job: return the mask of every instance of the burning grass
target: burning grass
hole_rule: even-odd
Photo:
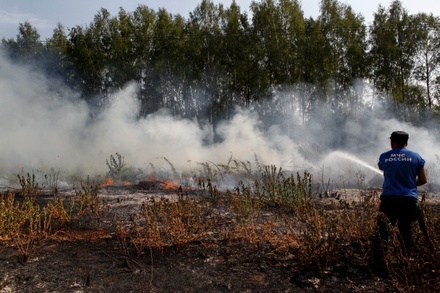
[[[327,278],[332,270],[345,262],[368,268],[372,236],[374,231],[378,205],[378,192],[374,190],[358,190],[350,197],[323,198],[312,193],[313,177],[306,172],[302,174],[291,174],[273,166],[264,166],[257,175],[246,171],[248,181],[238,180],[235,188],[221,192],[210,178],[199,178],[197,188],[187,189],[173,185],[174,189],[170,196],[153,196],[144,200],[137,210],[129,215],[113,217],[111,225],[102,225],[107,203],[100,196],[99,185],[87,182],[69,196],[61,196],[55,188],[49,200],[42,202],[39,188],[31,176],[20,177],[21,189],[19,193],[7,192],[0,197],[0,240],[16,247],[20,261],[24,264],[44,241],[53,238],[63,230],[63,235],[68,235],[67,231],[81,227],[89,229],[106,229],[118,240],[120,252],[135,263],[137,258],[152,257],[152,251],[162,254],[171,248],[179,251],[189,245],[213,246],[224,242],[228,247],[243,246],[288,263],[295,263],[301,266],[313,266],[319,269],[321,278]],[[394,230],[394,235],[386,261],[393,286],[392,290],[405,291],[426,290],[431,291],[439,288],[440,256],[438,249],[440,218],[427,203],[423,201],[422,205],[432,246],[427,245],[427,241],[416,226],[414,239],[416,250],[412,259],[406,259],[400,251],[398,233]],[[125,166],[121,158],[114,162],[115,170]]]

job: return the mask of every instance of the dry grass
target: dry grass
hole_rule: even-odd
[[[40,198],[38,184],[35,183],[34,177],[28,174],[27,178],[23,176],[18,176],[21,184],[21,191],[17,194],[9,191],[0,195],[0,239],[4,241],[11,241],[18,250],[20,261],[25,262],[39,245],[43,241],[49,238],[62,229],[74,223],[76,224],[86,217],[91,218],[99,222],[100,216],[100,205],[98,197],[98,189],[96,185],[92,185],[89,181],[85,184],[81,184],[81,189],[75,191],[75,196],[64,200],[56,193],[52,194],[53,199],[43,202],[39,202]]]
[[[279,255],[303,265],[313,264],[320,268],[324,277],[328,268],[336,265],[342,258],[368,265],[372,237],[375,227],[378,204],[378,193],[373,190],[361,190],[355,195],[359,200],[324,199],[316,198],[312,193],[312,176],[308,174],[289,174],[273,166],[263,168],[261,174],[246,183],[239,181],[235,189],[224,192],[219,191],[209,179],[199,179],[198,196],[191,196],[180,191],[172,198],[153,198],[143,203],[139,212],[131,215],[130,220],[116,219],[114,224],[121,251],[128,256],[149,257],[152,250],[161,252],[168,247],[181,248],[188,244],[199,243],[204,246],[217,241],[233,244],[240,243],[269,254]],[[0,236],[3,241],[12,241],[24,261],[29,258],[38,245],[61,230],[83,223],[100,223],[102,207],[97,186],[87,182],[70,198],[62,198],[57,194],[43,206],[37,203],[38,189],[31,177],[21,177],[22,187],[19,199],[14,193],[8,192],[0,196]],[[432,212],[428,205],[423,204],[427,229],[433,245],[429,246],[418,228],[414,236],[416,251],[412,259],[406,259],[400,251],[397,231],[391,238],[390,249],[386,257],[386,262],[396,290],[403,292],[413,291],[417,288],[434,289],[440,286],[439,276],[440,270],[439,238],[440,222],[439,215]]]

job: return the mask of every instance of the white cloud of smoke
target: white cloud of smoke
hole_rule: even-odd
[[[48,87],[49,81],[40,74],[12,64],[0,57],[0,175],[4,177],[24,171],[53,168],[67,172],[82,172],[88,174],[107,172],[106,159],[116,153],[123,154],[127,165],[139,168],[146,168],[151,164],[165,164],[164,157],[179,171],[194,167],[194,163],[213,162],[219,164],[225,164],[231,156],[240,161],[258,162],[262,164],[278,166],[288,170],[307,170],[318,173],[323,177],[334,177],[330,180],[340,180],[341,170],[356,170],[350,176],[358,171],[366,173],[369,179],[377,175],[374,170],[379,154],[389,149],[389,134],[395,130],[404,130],[410,133],[409,148],[419,152],[427,161],[427,169],[434,181],[439,173],[438,140],[428,129],[415,127],[391,118],[384,118],[383,114],[372,115],[360,110],[355,119],[342,123],[342,128],[334,129],[329,121],[336,117],[317,117],[305,126],[295,127],[288,136],[278,126],[264,127],[257,114],[247,110],[239,110],[231,120],[221,123],[214,131],[222,138],[222,142],[206,145],[205,141],[211,141],[212,130],[196,121],[173,117],[165,111],[160,111],[138,120],[139,105],[135,98],[136,85],[132,84],[114,95],[108,108],[92,119],[88,105],[76,98],[77,94],[67,91],[51,92]],[[329,155],[336,147],[328,147],[338,141],[344,144],[343,151],[352,154],[352,159],[341,154]],[[293,110],[290,116],[292,126],[298,124],[300,114]]]

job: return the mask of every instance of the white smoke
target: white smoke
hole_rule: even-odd
[[[333,129],[331,124],[322,124],[320,116],[306,127],[295,129],[295,133],[287,135],[278,126],[264,127],[258,115],[248,110],[238,110],[233,118],[222,123],[214,130],[198,121],[173,117],[164,110],[139,119],[139,104],[135,98],[136,84],[131,84],[111,97],[111,102],[106,109],[91,120],[91,111],[86,103],[78,99],[75,93],[60,88],[56,94],[47,87],[52,83],[40,73],[15,65],[0,57],[0,175],[6,177],[19,172],[53,168],[67,173],[80,171],[87,174],[107,173],[106,159],[116,153],[123,154],[126,164],[137,168],[145,168],[151,164],[165,164],[164,157],[177,169],[182,171],[191,167],[191,162],[202,163],[208,161],[224,165],[232,155],[236,160],[256,162],[267,165],[273,165],[292,170],[323,171],[322,165],[345,166],[356,162],[340,158],[331,162],[322,161],[333,149],[326,148],[325,141],[333,141],[344,132],[344,150],[375,169],[379,154],[389,149],[389,134],[395,130],[404,130],[410,133],[409,148],[418,152],[426,159],[428,172],[438,178],[438,156],[440,152],[437,139],[426,129],[417,128],[387,117],[372,116],[345,122],[344,129]],[[212,141],[212,131],[222,138],[221,142],[207,145],[205,141]],[[292,110],[291,117],[292,123],[296,124],[301,120],[298,113]],[[315,149],[305,143],[318,141],[321,146]],[[368,169],[359,164],[355,167],[368,173]]]

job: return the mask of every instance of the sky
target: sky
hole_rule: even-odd
[[[106,9],[114,16],[116,16],[121,6],[126,12],[133,12],[139,4],[145,5],[157,11],[161,7],[173,14],[180,14],[185,17],[189,17],[189,12],[193,11],[201,1],[201,0],[126,0],[19,0],[0,0],[0,38],[15,38],[18,33],[18,25],[26,21],[30,22],[33,27],[37,28],[42,40],[51,37],[54,28],[60,23],[66,28],[70,28],[79,25],[84,26],[90,24],[98,11],[102,8]],[[365,1],[356,0],[346,1],[340,1],[340,2],[351,6],[354,12],[362,14],[365,17],[367,24],[371,23],[373,14],[377,9],[379,5],[388,7],[392,1],[375,0]],[[402,0],[403,6],[411,14],[415,14],[420,12],[431,13],[440,17],[440,1],[436,0]],[[302,8],[306,17],[311,17],[316,18],[319,14],[319,0],[304,0],[302,3]],[[248,10],[252,0],[235,0],[243,12]],[[222,0],[224,1],[213,0],[217,4],[222,3],[225,7],[229,7],[233,0]]]

